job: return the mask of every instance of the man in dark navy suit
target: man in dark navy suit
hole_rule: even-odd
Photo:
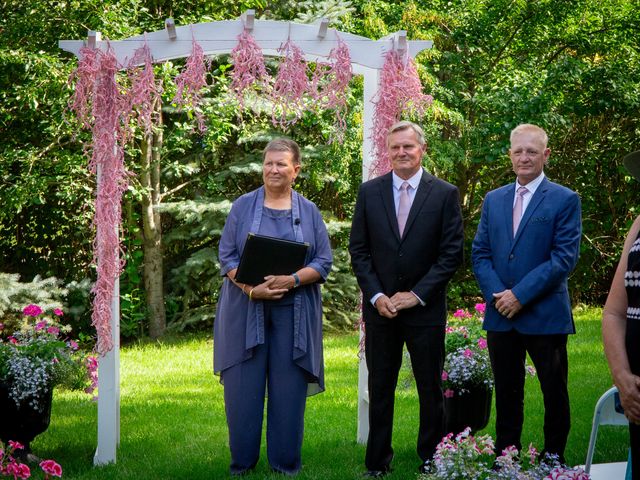
[[[365,351],[369,377],[369,433],[365,462],[368,477],[381,477],[390,471],[393,456],[392,435],[395,389],[402,360],[403,344],[407,345],[419,395],[420,415],[417,449],[423,471],[444,433],[443,397],[441,378],[444,359],[444,343],[446,316],[446,285],[462,261],[463,231],[458,188],[427,173],[421,166],[426,147],[422,128],[410,122],[400,122],[391,127],[387,137],[387,147],[393,171],[362,184],[356,201],[349,246],[353,268],[363,294],[363,316],[365,324]]]
[[[550,155],[547,134],[540,127],[530,124],[521,124],[511,132],[511,146],[509,153],[516,178],[515,182],[488,193],[485,198],[480,222],[472,248],[473,269],[487,304],[484,324],[495,381],[496,399],[496,452],[512,445],[519,450],[523,421],[525,358],[528,352],[537,371],[544,399],[545,413],[544,425],[545,452],[557,455],[562,463],[570,427],[570,414],[567,384],[568,368],[566,347],[568,334],[575,333],[567,282],[568,277],[578,261],[581,232],[581,214],[580,199],[576,193],[547,179],[542,171]]]

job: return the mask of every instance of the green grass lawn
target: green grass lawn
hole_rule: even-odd
[[[63,467],[65,479],[214,479],[227,477],[229,457],[222,388],[212,371],[212,341],[208,335],[174,337],[159,343],[143,343],[123,348],[121,354],[121,441],[116,464],[94,469],[92,462],[96,444],[96,406],[79,393],[58,391],[55,395],[50,429],[32,443],[35,453],[44,458],[55,458]],[[299,479],[357,479],[363,471],[364,446],[356,444],[357,406],[357,334],[329,336],[325,339],[326,378],[327,392],[308,399],[303,452],[303,470]],[[600,310],[588,309],[576,312],[577,335],[570,337],[569,356],[572,427],[566,458],[570,464],[584,463],[595,402],[611,383],[603,352],[600,331]],[[413,385],[398,389],[395,420],[393,473],[389,479],[412,478],[419,462],[415,450],[418,414],[417,397]],[[543,406],[537,379],[531,377],[527,382],[525,422],[522,442],[542,447]],[[620,461],[626,459],[628,444],[626,428],[602,426],[594,462]],[[264,451],[255,473],[245,478],[251,479],[283,477],[270,474]],[[494,435],[494,412],[485,433]]]

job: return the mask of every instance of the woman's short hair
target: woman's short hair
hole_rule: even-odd
[[[301,162],[301,158],[300,149],[298,145],[294,140],[287,138],[282,137],[280,138],[276,138],[270,141],[266,146],[263,151],[262,156],[263,162],[266,157],[266,154],[271,151],[290,152],[292,155],[292,161],[294,165],[299,165]]]
[[[414,131],[419,144],[423,147],[426,143],[424,132],[420,126],[410,121],[399,121],[394,124],[389,128],[386,139],[388,146],[389,137],[394,133],[410,129]]]

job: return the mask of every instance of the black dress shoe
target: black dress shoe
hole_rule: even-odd
[[[384,469],[378,470],[370,470],[366,471],[363,475],[363,478],[381,478],[390,473],[393,470],[389,467],[385,467]]]
[[[421,474],[426,474],[430,473],[431,467],[431,461],[427,460],[428,461],[424,461],[418,468],[418,472]]]

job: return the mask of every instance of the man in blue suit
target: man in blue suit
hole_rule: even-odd
[[[522,123],[511,132],[511,146],[509,153],[517,181],[490,192],[485,196],[480,223],[472,247],[473,269],[487,304],[484,324],[495,381],[496,401],[496,452],[512,445],[521,450],[521,436],[524,414],[525,357],[528,351],[537,371],[544,399],[545,414],[544,421],[545,453],[557,455],[562,463],[570,426],[570,411],[567,384],[568,367],[566,346],[568,334],[575,333],[567,282],[568,277],[578,260],[581,231],[581,214],[580,199],[576,193],[547,179],[542,171],[550,155],[547,135],[539,126]]]

